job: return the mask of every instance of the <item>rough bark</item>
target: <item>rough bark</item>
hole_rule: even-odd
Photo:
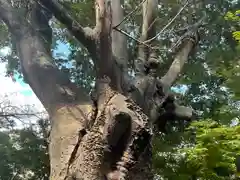
[[[136,81],[131,82],[127,72],[127,64],[128,60],[126,38],[120,31],[115,31],[113,27],[123,27],[122,22],[124,12],[120,0],[96,0],[96,28],[84,28],[67,13],[62,5],[55,0],[38,0],[41,4],[34,3],[28,20],[18,15],[16,10],[6,0],[0,0],[0,17],[7,25],[16,43],[24,75],[33,90],[48,112],[51,118],[51,128],[49,149],[51,169],[50,179],[65,180],[81,179],[86,180],[118,180],[122,179],[137,180],[153,179],[151,164],[151,141],[153,125],[162,118],[166,121],[169,115],[184,119],[191,119],[192,111],[187,108],[177,105],[173,97],[169,97],[169,89],[178,76],[188,58],[189,54],[198,40],[195,36],[195,32],[185,37],[167,74],[160,79],[156,73],[160,63],[153,47],[156,40],[149,40],[155,36],[157,7],[157,0],[146,0],[142,3],[143,9],[142,35],[140,40],[146,42],[139,45],[139,54],[136,63],[137,68]],[[52,14],[65,25],[75,38],[85,46],[94,60],[96,69],[97,78],[94,98],[92,99],[68,79],[66,75],[53,64],[49,47],[44,40],[51,40],[51,30],[48,25],[48,21]],[[159,108],[165,109],[165,113],[160,113]],[[45,17],[44,9],[49,16]],[[164,127],[164,123],[160,126]]]
[[[53,63],[52,65],[51,56],[45,46],[44,40],[38,33],[33,25],[37,23],[37,20],[32,15],[32,19],[36,23],[28,23],[25,19],[20,16],[16,10],[12,8],[10,4],[3,0],[0,5],[1,17],[7,25],[12,35],[16,42],[22,69],[27,80],[33,90],[48,112],[51,118],[51,130],[49,150],[51,162],[51,176],[53,177],[65,169],[66,163],[70,157],[73,150],[78,140],[79,133],[83,128],[84,130],[87,123],[86,120],[89,113],[91,113],[90,105],[91,102],[87,95],[73,84],[71,83],[64,73],[60,72]],[[42,16],[38,9],[32,9],[38,11],[38,15]]]

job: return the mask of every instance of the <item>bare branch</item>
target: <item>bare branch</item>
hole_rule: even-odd
[[[7,24],[8,28],[12,33],[12,37],[14,37],[16,42],[18,54],[21,61],[21,65],[24,76],[28,81],[29,84],[48,112],[50,113],[58,108],[68,104],[75,104],[80,102],[80,101],[88,104],[90,101],[89,97],[80,89],[70,81],[66,75],[62,72],[53,64],[50,56],[41,37],[38,34],[30,22],[30,23],[24,18],[26,17],[19,16],[18,12],[14,9],[4,0],[0,0],[0,18]],[[41,9],[36,9],[38,16],[43,16]],[[31,21],[36,21],[33,23],[41,23],[36,19],[32,18]]]
[[[143,16],[142,31],[140,40],[143,42],[150,38],[151,38],[156,35],[155,28],[157,27],[155,27],[157,11],[157,4],[158,6],[157,0],[147,0],[142,4],[143,10]],[[142,45],[139,45],[138,53],[138,57],[135,64],[136,64],[136,70],[138,74],[140,74],[139,73],[143,75],[145,72],[145,64],[147,60],[148,62],[149,55],[152,54],[151,56],[155,56],[155,50],[153,50],[150,48],[145,48],[147,47],[141,44]],[[150,47],[152,45],[151,43]]]
[[[94,36],[94,32],[91,28],[87,27],[83,27],[72,17],[71,16],[63,6],[55,0],[38,0],[43,6],[50,10],[57,19],[66,26],[68,30],[72,33],[73,36],[75,36],[77,40],[83,44],[88,50],[91,54],[94,50],[94,40],[93,42]]]
[[[120,29],[116,28],[114,28],[115,30],[121,33],[131,39],[135,41],[139,44],[145,46],[150,49],[154,50],[167,51],[165,50],[160,48],[152,47],[146,43],[141,41],[138,39],[137,39],[134,37],[130,35],[126,32]]]
[[[176,55],[175,59],[174,60],[166,74],[161,78],[161,82],[167,87],[165,88],[170,88],[171,86],[177,78],[181,71],[184,65],[188,59],[188,57],[194,46],[198,41],[197,36],[199,36],[195,34],[195,38],[197,39],[190,38],[192,39],[187,39],[183,40],[183,44],[181,44],[182,46],[179,51]]]
[[[199,42],[200,39],[199,38],[198,29],[203,23],[206,18],[206,14],[204,14],[204,16],[197,22],[191,26],[186,29],[186,31],[184,35],[180,38],[176,44],[177,48],[177,53],[175,58],[167,73],[161,78],[162,83],[167,87],[165,88],[170,88],[170,87],[174,82],[177,78],[181,71],[185,63],[188,59],[188,57],[190,53],[198,42]]]
[[[116,79],[115,80],[116,74],[112,71],[113,67],[112,50],[111,42],[112,43],[111,35],[112,31],[112,9],[110,1],[100,0],[96,0],[96,6],[95,4],[96,14],[96,25],[94,30],[95,32],[96,40],[98,41],[99,45],[97,50],[99,57],[98,55],[98,60],[96,64],[97,68],[97,79],[100,79],[104,77],[104,76],[108,76],[115,85],[118,86],[118,83]]]
[[[21,22],[20,18],[18,16],[14,16],[17,14],[14,11],[14,9],[8,1],[4,0],[0,0],[0,17],[9,28],[10,26],[9,30],[10,32],[15,34],[17,35],[21,35],[21,31],[19,31],[19,27],[18,27]]]
[[[187,0],[184,4],[184,5],[178,12],[168,23],[165,27],[164,25],[164,28],[152,38],[145,41],[143,42],[146,43],[150,42],[154,40],[166,30],[176,19],[187,6],[189,2],[189,0]]]
[[[112,34],[112,47],[113,55],[116,59],[119,65],[120,63],[124,71],[127,71],[128,54],[127,47],[127,41],[126,36],[115,29],[113,29]],[[123,26],[120,21],[122,21],[122,20],[124,16],[123,8],[121,6],[121,0],[115,0],[113,1],[112,2],[112,20],[113,26],[122,28]],[[115,25],[116,24],[118,25]]]
[[[144,0],[136,6],[135,9],[134,9],[122,19],[122,21],[118,23],[118,24],[113,27],[114,29],[117,28],[124,22],[129,18],[131,17],[129,16],[132,16],[141,6],[146,0]]]
[[[93,31],[94,33],[95,38],[99,38],[99,37],[103,30],[104,22],[105,9],[105,5],[104,0],[96,0],[95,6],[96,16],[96,25]]]

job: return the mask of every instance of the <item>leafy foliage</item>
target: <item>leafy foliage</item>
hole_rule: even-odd
[[[17,180],[24,180],[22,179],[31,180],[38,179],[47,180],[49,175],[49,160],[47,152],[47,144],[46,140],[41,132],[36,130],[31,127],[23,129],[14,131],[10,131],[0,132],[0,159],[1,157],[0,166],[0,179],[9,179],[13,178]]]
[[[186,148],[182,150],[185,154],[187,167],[192,170],[190,171],[196,173],[195,176],[205,179],[228,179],[236,174],[236,170],[235,163],[235,159],[239,152],[240,136],[239,137],[240,126],[230,127],[219,124],[211,120],[204,120],[206,121],[201,121],[193,123],[190,128],[196,129],[196,137],[195,141],[196,145],[192,148]]]

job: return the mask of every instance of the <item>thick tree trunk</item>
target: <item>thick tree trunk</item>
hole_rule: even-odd
[[[117,28],[122,27],[121,23],[124,13],[119,0],[110,1],[104,0],[96,0],[96,25],[95,29],[84,28],[70,16],[56,0],[38,0],[49,10],[44,13],[42,7],[37,3],[32,6],[30,15],[28,20],[22,18],[6,0],[0,0],[0,17],[7,25],[16,43],[24,76],[50,115],[51,121],[51,126],[49,150],[51,169],[50,180],[72,180],[76,179],[87,180],[118,180],[122,179],[137,180],[153,180],[153,174],[151,164],[151,140],[153,124],[156,120],[166,116],[158,113],[157,108],[165,108],[166,113],[179,117],[187,118],[191,117],[191,112],[175,104],[173,99],[168,97],[168,90],[179,74],[189,54],[197,40],[193,37],[189,40],[185,40],[167,74],[161,79],[157,78],[156,69],[159,65],[155,50],[148,47],[154,45],[155,41],[147,41],[155,36],[157,4],[157,0],[146,0],[143,4],[143,24],[141,41],[146,42],[139,45],[138,65],[135,83],[130,83],[127,71],[127,64],[128,60],[126,38]],[[92,99],[68,79],[64,73],[57,69],[52,60],[49,47],[45,40],[51,41],[51,28],[47,25],[52,13],[61,22],[65,24],[70,32],[87,48],[95,63],[97,78],[94,98]],[[170,110],[166,108],[169,103],[173,106]]]

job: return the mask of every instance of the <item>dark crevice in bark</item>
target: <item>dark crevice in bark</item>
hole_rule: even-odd
[[[104,151],[105,151],[104,158],[105,156],[105,161],[109,162],[110,166],[111,171],[115,170],[117,165],[116,162],[118,162],[122,156],[127,146],[129,139],[131,135],[132,128],[131,125],[132,121],[131,116],[123,112],[121,112],[115,116],[110,122],[107,126],[107,146]]]
[[[70,176],[71,177],[72,176],[69,172],[70,167],[74,161],[76,157],[77,153],[78,150],[82,139],[84,135],[86,135],[87,132],[83,129],[84,130],[80,130],[79,133],[79,135],[77,141],[77,142],[71,154],[68,162],[67,169],[66,173],[67,173],[65,178],[64,179],[64,180],[68,180]]]
[[[128,108],[134,112],[139,113],[139,114],[142,119],[142,120],[141,124],[134,124],[137,122],[131,122],[133,123],[131,136],[127,144],[127,146],[121,158],[117,163],[116,170],[114,170],[107,175],[111,179],[126,179],[129,175],[129,173],[134,166],[136,165],[139,160],[139,159],[146,149],[151,142],[151,138],[152,134],[151,128],[149,125],[148,117],[141,112],[142,110],[137,106],[131,100],[127,100],[128,104]]]

